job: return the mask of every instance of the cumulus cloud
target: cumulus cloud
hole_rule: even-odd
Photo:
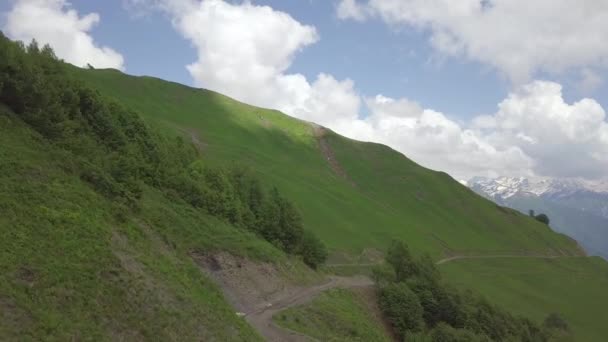
[[[353,19],[359,21],[364,21],[367,15],[366,8],[362,6],[354,0],[342,0],[338,5],[336,9],[338,18],[343,19]]]
[[[608,2],[601,0],[585,0],[578,2],[567,0],[458,0],[369,0],[357,2],[353,0],[341,0],[338,7],[338,17],[360,20],[373,15],[392,25],[403,25],[430,32],[430,44],[439,52],[449,56],[461,56],[493,66],[517,84],[527,83],[537,72],[559,73],[571,69],[582,69],[589,66],[605,67],[608,59],[608,44],[601,44],[608,39]]]
[[[265,6],[259,6],[246,2],[235,4],[219,0],[156,0],[155,5],[170,14],[175,29],[193,44],[199,58],[187,67],[197,85],[215,90],[255,105],[279,109],[290,115],[319,123],[351,138],[387,144],[425,166],[449,172],[458,179],[479,175],[490,176],[508,175],[576,177],[598,178],[608,166],[608,130],[603,109],[595,100],[586,99],[570,104],[564,101],[559,83],[535,81],[519,87],[498,105],[495,113],[478,117],[466,123],[457,122],[446,115],[405,98],[395,99],[380,95],[363,99],[358,95],[353,80],[338,80],[329,74],[321,73],[311,82],[302,74],[289,73],[289,68],[298,52],[321,39],[315,28],[300,23],[288,15]],[[453,2],[436,0],[427,2],[450,10],[451,16],[462,16],[474,10],[488,11],[492,8],[480,8],[472,2],[462,1],[459,6],[447,6]],[[392,9],[400,9],[403,1],[371,0],[367,6],[374,4],[388,16]],[[434,38],[455,51],[463,48],[462,42],[447,32]],[[424,24],[436,14],[418,11],[406,15]],[[388,19],[399,23],[404,12],[397,11],[394,19]],[[364,16],[374,13],[368,8],[357,12]],[[361,116],[361,106],[367,107],[369,115]],[[353,1],[346,4],[356,9],[360,4]]]
[[[552,82],[536,81],[517,88],[498,104],[496,113],[476,117],[469,123],[460,124],[439,112],[424,108],[415,102],[405,99],[393,99],[381,95],[366,99],[365,103],[371,113],[368,117],[354,120],[336,120],[329,126],[340,133],[353,138],[387,144],[425,166],[435,169],[447,171],[457,178],[464,179],[477,175],[494,177],[505,175],[515,176],[568,177],[595,179],[605,177],[605,171],[608,167],[608,126],[604,110],[595,100],[585,99],[569,104],[564,101],[561,85]]]
[[[89,32],[100,20],[98,13],[91,13],[81,17],[65,0],[18,0],[7,14],[6,23],[3,29],[8,36],[14,39],[28,42],[35,38],[40,44],[48,44],[53,47],[57,56],[72,64],[83,67],[88,63],[98,68],[115,68],[124,70],[124,60],[122,55],[107,46],[98,46],[94,41]]]
[[[365,118],[352,121],[335,122],[332,126],[338,132],[353,138],[383,143],[394,148],[424,166],[434,169],[447,171],[457,178],[466,178],[476,175],[496,176],[506,174],[529,174],[533,165],[532,160],[517,147],[513,146],[498,147],[491,144],[480,131],[462,126],[441,113],[430,109],[425,109],[415,102],[405,99],[394,99],[379,95],[372,98],[367,98],[365,102],[371,113]]]
[[[587,68],[581,69],[580,79],[578,83],[578,88],[581,92],[586,93],[591,93],[603,84],[603,79],[595,72]]]
[[[486,122],[482,129],[488,142],[496,146],[516,146],[534,161],[533,170],[537,175],[553,177],[579,177],[594,178],[605,177],[605,172],[608,168],[608,126],[604,109],[595,100],[586,98],[571,104],[566,103],[563,98],[561,85],[552,82],[536,81],[519,88],[498,105],[498,112],[489,118],[483,118]],[[479,124],[480,118],[475,122]]]
[[[356,117],[359,110],[360,101],[351,80],[336,80],[331,74],[320,73],[315,80],[309,81],[304,75],[288,72],[295,55],[304,48],[319,41],[319,35],[314,27],[302,24],[283,12],[277,11],[267,6],[260,6],[247,2],[234,4],[219,0],[183,0],[175,1],[160,0],[155,2],[155,6],[167,12],[172,19],[173,25],[182,36],[190,41],[197,51],[198,59],[187,67],[196,85],[217,91],[253,105],[278,109],[303,119],[313,120],[322,124],[331,121],[332,116]]]

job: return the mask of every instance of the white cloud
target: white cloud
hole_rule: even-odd
[[[569,104],[564,101],[560,85],[552,82],[534,81],[519,88],[498,104],[496,114],[475,117],[469,124],[459,124],[439,112],[423,108],[418,104],[406,99],[392,99],[380,95],[365,100],[371,114],[367,118],[354,120],[336,120],[329,126],[340,133],[353,138],[383,143],[392,147],[421,164],[430,168],[447,171],[458,179],[479,175],[495,177],[504,175],[522,176],[603,178],[608,167],[608,126],[604,110],[595,100],[585,99]]]
[[[392,25],[405,25],[430,32],[430,43],[438,51],[449,56],[461,56],[493,66],[517,84],[525,83],[538,72],[560,73],[569,69],[583,69],[590,66],[605,67],[608,57],[608,45],[601,43],[608,40],[608,2],[603,0],[586,0],[573,2],[569,0],[457,0],[368,0],[358,4],[351,0],[342,0],[337,8],[352,8],[356,10],[338,12],[339,17],[361,20],[367,16],[377,16]]]
[[[81,17],[65,0],[18,0],[8,14],[4,30],[9,37],[26,42],[36,39],[41,45],[48,44],[52,46],[57,56],[72,64],[83,67],[88,63],[99,68],[115,68],[124,70],[124,60],[121,54],[108,47],[96,45],[89,32],[100,20],[98,13],[91,13]]]
[[[585,68],[581,70],[580,80],[578,84],[578,88],[581,92],[586,93],[591,93],[603,84],[603,80],[597,73],[590,69]]]
[[[353,19],[358,21],[362,21],[366,18],[367,14],[366,12],[366,8],[362,6],[354,0],[342,0],[338,5],[336,9],[338,18],[343,19]]]
[[[480,132],[462,126],[436,111],[422,108],[419,104],[406,99],[394,99],[380,95],[365,100],[371,115],[361,120],[337,122],[333,127],[338,132],[353,138],[384,143],[403,153],[410,158],[427,167],[438,170],[444,170],[459,178],[467,178],[473,175],[495,176],[505,174],[531,173],[532,161],[519,148],[512,146],[498,148],[489,143]]]
[[[592,178],[605,177],[605,172],[608,168],[608,126],[604,109],[594,99],[583,99],[570,105],[563,100],[561,85],[552,82],[536,81],[517,89],[499,104],[497,113],[492,117],[494,125],[484,133],[488,141],[495,146],[516,146],[534,161],[533,173],[541,176],[558,177],[581,177]]]
[[[603,109],[595,100],[587,99],[571,104],[564,102],[560,84],[536,81],[518,88],[499,104],[496,113],[477,117],[469,123],[458,123],[439,112],[425,108],[410,99],[394,99],[380,95],[362,100],[357,94],[353,80],[340,80],[321,72],[313,82],[300,74],[288,73],[297,52],[319,40],[319,36],[314,27],[301,24],[288,15],[265,6],[257,6],[248,2],[233,4],[219,0],[160,0],[155,4],[171,15],[174,27],[197,49],[198,59],[187,67],[197,84],[256,105],[280,109],[290,115],[319,123],[351,138],[387,144],[425,166],[449,172],[458,179],[479,175],[571,176],[598,177],[608,166],[608,130]],[[457,16],[469,13],[474,6],[464,0],[459,7],[450,7],[450,13]],[[436,39],[459,50],[462,43],[458,39],[450,42],[450,33]],[[432,13],[423,11],[407,14],[412,20],[424,22]],[[385,3],[400,8],[401,1],[371,0],[375,4]],[[369,116],[360,117],[361,102],[369,109]],[[441,8],[448,1],[429,1]]]
[[[198,60],[186,67],[197,85],[220,92],[253,105],[278,109],[295,116],[323,124],[331,121],[331,117],[342,116],[356,117],[359,110],[360,100],[354,89],[353,82],[349,80],[338,81],[332,75],[321,73],[312,83],[300,74],[292,74],[288,72],[295,55],[305,47],[315,43],[320,39],[315,27],[301,24],[289,15],[266,6],[259,6],[246,2],[239,4],[233,4],[220,0],[195,1],[191,0],[171,1],[161,0],[155,4],[169,14],[177,31],[192,43],[198,54]]]

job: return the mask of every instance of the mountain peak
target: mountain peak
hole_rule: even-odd
[[[555,196],[563,196],[572,194],[577,192],[608,193],[608,182],[604,181],[590,181],[573,179],[541,178],[536,179],[521,177],[509,177],[504,176],[496,178],[476,177],[471,178],[466,184],[475,190],[479,190],[490,197],[497,199],[506,199],[516,195]]]

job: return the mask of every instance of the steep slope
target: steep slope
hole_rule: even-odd
[[[294,119],[277,112],[249,106],[210,91],[194,89],[148,77],[132,77],[113,70],[89,70],[73,69],[74,75],[111,97],[141,112],[150,123],[197,140],[204,145],[203,153],[206,159],[220,164],[237,163],[249,166],[268,182],[272,182],[297,203],[303,214],[305,225],[319,235],[333,251],[343,251],[356,254],[369,247],[383,248],[391,238],[406,238],[413,249],[437,255],[464,253],[497,253],[578,254],[577,246],[567,237],[554,234],[547,227],[513,211],[500,208],[478,196],[445,174],[423,168],[386,146],[352,141],[325,129],[321,134],[311,124]]]
[[[259,340],[259,336],[234,311],[211,279],[214,271],[240,272],[251,260],[264,261],[262,287],[271,273],[294,283],[319,278],[299,260],[324,254],[310,230],[319,234],[337,256],[376,256],[393,237],[407,240],[417,253],[428,252],[438,260],[440,256],[519,256],[507,261],[515,268],[522,256],[569,258],[581,255],[576,243],[528,217],[486,201],[443,173],[426,170],[386,146],[352,141],[323,128],[271,111],[248,106],[217,94],[145,77],[131,77],[112,70],[81,70],[57,62],[51,49],[17,44],[0,40],[0,100],[10,108],[0,107],[0,206],[3,214],[0,218],[0,339],[61,340]],[[211,262],[208,269],[201,266],[200,260],[213,260],[220,250],[236,257],[230,271]],[[603,331],[585,312],[576,312],[575,330]],[[585,303],[596,293],[589,284],[564,283],[568,290],[580,290]],[[506,285],[483,277],[471,286],[498,292]],[[561,308],[559,297],[541,301],[537,309],[547,313]],[[601,284],[605,273],[587,267],[580,267],[587,278]],[[563,277],[571,270],[550,263],[550,270]],[[591,265],[593,259],[581,258],[584,266]],[[303,212],[303,225],[293,203]],[[599,303],[606,303],[606,298],[594,298]],[[533,284],[543,290],[543,281]],[[254,285],[243,282],[246,291]],[[525,278],[513,273],[518,282]],[[311,240],[312,252],[305,248]],[[445,264],[461,263],[461,258]],[[264,295],[255,305],[263,305]],[[85,85],[99,89],[99,94]]]
[[[100,90],[104,94],[138,110],[149,123],[173,134],[179,134],[202,146],[203,157],[218,164],[241,164],[253,169],[265,182],[276,185],[294,201],[302,213],[306,227],[316,232],[331,249],[337,262],[347,263],[361,255],[374,254],[374,250],[383,250],[392,238],[405,239],[416,253],[428,252],[438,260],[444,257],[464,255],[471,256],[580,256],[582,251],[573,240],[516,211],[501,207],[483,198],[445,174],[423,168],[386,146],[350,140],[325,129],[286,116],[278,112],[249,106],[212,92],[188,87],[148,77],[133,77],[111,70],[87,70],[73,69],[73,76]],[[525,290],[536,305],[534,317],[540,319],[552,312],[562,312],[567,305],[558,293],[550,291],[553,279],[568,276],[569,270],[557,262],[544,265],[547,270],[547,283],[539,279],[516,295],[526,297]],[[605,281],[604,273],[596,269],[608,270],[608,264],[598,262],[597,269],[589,265],[594,263],[583,257],[581,271],[587,282],[563,283],[563,290],[580,292],[584,302],[591,301],[608,304],[607,296],[599,296],[592,282],[601,283]],[[528,283],[529,273],[508,272],[509,282],[497,282],[488,269],[485,275],[460,285],[487,294],[491,301],[494,293],[511,293],[510,282]],[[603,327],[587,312],[575,310],[568,313],[575,336],[589,336],[592,341],[603,335]],[[440,265],[451,275],[447,278],[458,284],[458,274],[474,276],[478,270],[469,260],[461,259]],[[486,259],[500,261],[510,269],[526,268],[522,258]],[[531,263],[545,263],[544,259],[532,259]],[[523,307],[518,312],[531,312]]]
[[[116,221],[114,205],[64,168],[70,164],[63,152],[49,145],[4,108],[0,108],[0,232],[0,340],[73,340],[82,338],[100,340],[175,340],[179,339],[200,340],[216,339],[249,341],[259,339],[254,331],[236,316],[215,285],[200,273],[188,255],[189,250],[225,249],[237,253],[249,252],[250,256],[276,260],[284,259],[279,251],[243,232],[192,210],[180,203],[171,203],[154,189],[147,189],[140,213],[126,222]]]
[[[0,340],[63,341],[73,340],[128,341],[153,340],[255,341],[262,339],[243,319],[237,316],[218,287],[195,263],[196,256],[209,256],[222,252],[252,260],[264,261],[289,284],[311,281],[319,278],[298,260],[283,253],[292,242],[304,260],[315,261],[321,250],[313,235],[303,229],[292,204],[276,190],[268,191],[242,170],[225,170],[205,165],[194,146],[173,135],[167,136],[150,128],[137,114],[117,102],[107,101],[95,92],[70,78],[49,47],[39,48],[34,41],[28,47],[9,41],[0,35]]]

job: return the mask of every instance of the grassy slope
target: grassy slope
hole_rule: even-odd
[[[387,147],[375,144],[354,142],[330,132],[326,138],[338,160],[356,185],[334,174],[319,148],[310,125],[277,112],[249,106],[210,91],[198,90],[148,77],[131,77],[112,70],[73,70],[77,77],[142,113],[148,120],[170,130],[189,135],[193,134],[206,145],[205,158],[220,163],[240,163],[251,166],[262,178],[279,186],[282,192],[295,201],[302,211],[306,226],[316,232],[332,249],[357,253],[367,247],[383,248],[389,240],[396,237],[406,239],[413,250],[428,252],[437,256],[449,250],[471,253],[502,253],[527,251],[537,253],[577,252],[575,245],[566,237],[553,233],[545,226],[514,212],[501,210],[451,179],[448,175],[423,168]]]
[[[106,94],[140,111],[149,122],[174,132],[194,136],[205,144],[204,157],[218,163],[240,163],[251,166],[262,178],[279,186],[282,192],[295,201],[302,211],[307,228],[315,231],[334,251],[358,253],[364,248],[372,247],[383,249],[390,238],[404,238],[415,252],[427,252],[437,258],[445,253],[466,254],[553,254],[557,253],[578,254],[578,249],[572,240],[551,231],[545,226],[511,210],[502,209],[476,195],[443,173],[435,172],[423,168],[387,147],[375,144],[357,142],[329,133],[326,138],[342,167],[356,185],[334,174],[322,153],[309,125],[274,111],[251,107],[210,91],[198,90],[153,78],[128,76],[112,70],[74,70],[74,74]],[[569,278],[570,271],[557,263],[540,263],[545,269],[546,279],[542,276],[531,283],[529,273],[515,271],[529,267],[519,259],[506,259],[501,261],[505,269],[516,270],[500,275],[503,270],[488,268],[485,276],[471,280],[479,270],[474,261],[458,261],[441,268],[448,272],[452,281],[457,282],[460,276],[469,278],[468,286],[488,294],[491,299],[509,304],[512,309],[532,314],[536,320],[553,311],[564,311],[579,334],[598,340],[605,333],[594,312],[575,309],[571,311],[561,292],[552,292],[552,281]],[[595,272],[595,267],[606,268],[606,264],[596,260],[580,259],[581,272],[588,282],[565,282],[561,284],[564,292],[580,293],[580,303],[594,303],[608,307],[608,298],[597,292],[596,283],[603,283],[603,276]],[[532,304],[525,303],[526,293],[545,294]],[[510,282],[520,284],[517,294],[511,292]],[[520,310],[511,303],[523,302]],[[523,296],[517,301],[513,300],[516,295]]]
[[[225,301],[218,288],[201,273],[187,254],[192,250],[222,249],[253,258],[289,264],[284,255],[268,244],[243,231],[234,228],[191,209],[186,205],[170,201],[149,188],[144,196],[141,212],[122,224],[112,216],[112,204],[97,194],[70,172],[69,158],[46,143],[5,109],[0,108],[0,247],[0,340],[64,340],[85,339],[100,340],[208,340],[212,338],[219,340],[250,341],[259,339],[258,335],[238,317]]]
[[[472,259],[443,264],[440,267],[449,281],[463,288],[475,289],[493,301],[512,311],[540,321],[550,312],[560,312],[570,324],[576,341],[605,341],[608,336],[608,325],[606,325],[606,304],[608,304],[608,264],[600,258],[561,258],[552,260],[526,259]]]
[[[292,308],[275,315],[274,321],[281,326],[294,330],[323,341],[356,341],[375,342],[390,341],[390,338],[370,314],[364,304],[349,290],[335,289],[322,294],[309,304]]]

